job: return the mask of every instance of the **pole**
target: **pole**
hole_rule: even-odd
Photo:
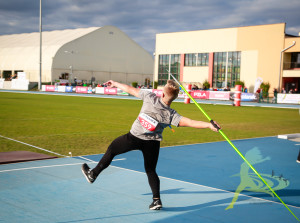
[[[154,59],[153,70],[153,84],[152,89],[156,89],[154,88],[155,84],[155,71],[156,57],[156,52],[154,52],[153,55]]]
[[[280,89],[281,75],[282,60],[283,51],[284,52],[292,47],[296,44],[296,41],[293,41],[293,44],[288,47],[284,49],[280,52],[280,61],[279,76],[278,89],[278,93],[280,93]]]
[[[40,43],[39,60],[39,78],[38,89],[41,90],[42,68],[42,0],[40,0],[40,12],[39,25],[40,39]]]
[[[188,92],[178,81],[171,73],[170,74],[172,77],[180,86],[189,97],[211,123],[214,127],[218,129],[218,131],[223,137],[232,147],[238,154],[246,163],[253,171],[263,182],[281,202],[289,211],[296,219],[300,222],[300,221],[296,216],[290,209],[277,194],[267,183],[256,170],[249,162],[234,145],[223,132],[206,113],[201,107],[195,100]]]

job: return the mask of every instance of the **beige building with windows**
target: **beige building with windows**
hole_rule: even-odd
[[[45,83],[63,79],[74,83],[74,79],[87,81],[88,83],[92,80],[97,83],[106,81],[112,79],[126,83],[137,82],[144,85],[145,80],[152,81],[153,77],[153,56],[131,39],[127,35],[117,28],[113,26],[105,26],[103,27],[96,27],[43,32],[42,35],[42,78],[41,82]],[[26,78],[31,82],[39,82],[39,65],[40,33],[26,33],[0,36],[0,78],[4,79],[8,81],[12,75],[22,72],[26,73]]]
[[[189,83],[194,83],[201,87],[204,82],[208,81],[213,88],[233,88],[236,81],[243,81],[250,92],[254,91],[256,83],[260,80],[270,83],[270,92],[275,88],[298,89],[299,94],[300,80],[300,36],[292,36],[285,33],[285,23],[273,24],[232,28],[193,31],[157,34],[156,39],[155,62],[155,70],[154,79],[158,81],[159,85],[163,85],[169,77],[169,70],[182,82]]]

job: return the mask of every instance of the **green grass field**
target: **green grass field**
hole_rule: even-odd
[[[114,138],[129,131],[133,122],[136,118],[143,102],[139,100],[128,100],[95,98],[15,93],[0,92],[0,135],[4,136],[65,155],[71,151],[73,155],[82,155],[103,153]],[[300,118],[298,109],[263,108],[259,107],[237,107],[221,105],[201,105],[209,116],[220,123],[224,132],[230,140],[268,136],[274,136],[279,134],[300,133]],[[189,128],[175,128],[175,134],[168,127],[164,132],[164,139],[161,145],[165,146],[189,144],[218,141],[224,141],[222,136],[209,130],[200,130]],[[171,107],[177,110],[179,114],[194,119],[207,121],[203,114],[193,104],[175,103]],[[44,153],[31,147],[0,137],[0,152],[24,150]]]

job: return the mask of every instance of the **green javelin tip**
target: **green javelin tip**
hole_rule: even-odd
[[[220,128],[219,131],[218,131],[231,146],[253,171],[272,192],[281,202],[287,209],[296,219],[296,220],[300,222],[300,221],[297,217],[283,201],[277,194],[267,183],[262,177],[256,170],[242,154],[234,145],[223,132]],[[212,121],[212,120],[201,107],[189,93],[180,83],[171,73],[170,74],[172,77],[180,86],[188,96],[200,110],[211,123]]]

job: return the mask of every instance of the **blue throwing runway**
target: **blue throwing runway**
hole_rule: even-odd
[[[218,142],[161,148],[160,156],[157,169],[161,182],[161,196],[163,204],[163,209],[159,211],[152,211],[147,208],[153,199],[144,170],[142,152],[134,151],[116,157],[109,168],[105,170],[93,184],[88,184],[81,172],[81,164],[87,161],[81,157],[74,157],[1,165],[0,170],[0,222],[200,222],[211,223],[220,222],[243,223],[248,222],[265,223],[298,222],[295,218],[284,206],[268,189],[230,146],[227,142]],[[300,164],[296,162],[299,151],[299,145],[295,142],[274,137],[267,137],[232,141],[240,151],[282,199],[296,216],[300,219]],[[101,158],[101,154],[83,157],[97,162]],[[97,164],[93,162],[88,164],[93,167]]]

